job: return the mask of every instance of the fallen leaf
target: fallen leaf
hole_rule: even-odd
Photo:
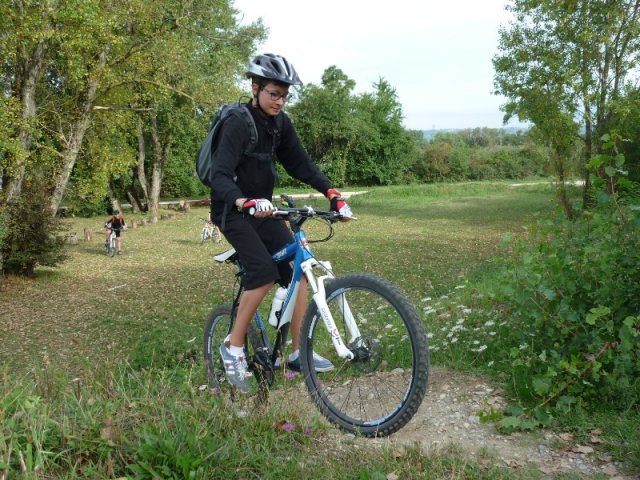
[[[401,449],[396,449],[393,453],[394,458],[397,459],[404,457],[406,453],[404,449],[400,448]]]
[[[513,468],[515,469],[524,467],[525,463],[521,461],[514,459],[507,459],[503,461],[509,466],[507,467]]]
[[[590,443],[597,444],[603,443],[599,436],[592,434],[590,437]]]
[[[573,434],[564,432],[566,433],[563,433],[559,434],[559,438],[562,440],[567,441],[569,441],[573,439]]]
[[[582,445],[577,445],[573,448],[573,452],[585,454],[593,453],[594,451],[593,447]]]

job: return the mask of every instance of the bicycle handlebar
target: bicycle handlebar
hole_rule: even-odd
[[[307,218],[319,217],[334,222],[344,219],[351,220],[357,220],[357,217],[350,216],[346,216],[334,211],[328,211],[316,210],[309,206],[304,206],[306,207],[281,208],[276,207],[273,213],[273,216],[287,217],[293,215],[295,215]]]

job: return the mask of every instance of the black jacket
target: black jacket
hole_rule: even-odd
[[[231,115],[221,127],[216,147],[212,154],[211,190],[212,212],[218,218],[226,210],[233,208],[236,198],[265,198],[271,200],[275,182],[273,161],[271,155],[276,127],[276,123],[274,119],[265,115],[256,107],[249,105],[249,109],[255,121],[258,134],[258,140],[254,153],[267,157],[269,161],[262,160],[258,156],[248,156],[243,153],[249,143],[249,133],[246,124],[238,117]],[[288,116],[281,112],[283,119],[279,145],[275,151],[275,155],[289,175],[311,186],[323,194],[331,187],[331,183],[313,162],[302,145]]]

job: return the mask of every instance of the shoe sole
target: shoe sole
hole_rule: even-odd
[[[315,368],[316,373],[325,373],[331,371],[335,369],[335,366],[332,365],[331,367],[319,368]],[[294,367],[287,363],[286,366],[291,370],[296,372],[301,373],[301,369],[297,367]]]

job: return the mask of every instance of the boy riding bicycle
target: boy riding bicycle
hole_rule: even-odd
[[[222,125],[216,143],[212,148],[211,189],[211,218],[237,253],[245,269],[245,291],[241,297],[233,329],[220,347],[220,352],[229,381],[244,393],[248,392],[246,378],[250,375],[244,355],[244,341],[250,320],[275,282],[285,287],[291,281],[292,271],[289,262],[275,263],[271,255],[294,239],[284,220],[272,218],[274,207],[271,202],[276,177],[274,153],[291,176],[315,188],[329,199],[332,209],[350,217],[350,209],[328,179],[313,162],[302,145],[289,118],[282,110],[289,94],[289,86],[302,84],[293,66],[283,56],[266,54],[255,57],[248,65],[246,74],[252,83],[252,100],[246,105],[255,122],[258,134],[257,144],[252,154],[245,153],[251,134],[245,121],[237,115],[229,116]],[[303,277],[292,320],[292,352],[286,363],[291,370],[300,370],[299,349],[299,333],[307,303],[306,281]],[[313,356],[316,371],[328,371],[334,368],[330,361],[320,356]]]
[[[106,236],[105,245],[107,245],[109,241],[109,237],[113,229],[116,236],[116,246],[117,254],[122,254],[121,245],[121,232],[126,226],[124,218],[119,210],[115,209],[112,216],[105,224],[106,232]]]

